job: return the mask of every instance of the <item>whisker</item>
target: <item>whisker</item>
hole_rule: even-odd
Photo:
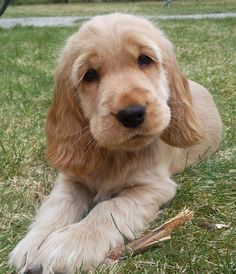
[[[80,134],[82,133],[90,127],[89,125],[85,127],[81,129],[80,129],[77,131],[76,131],[69,135],[69,137],[71,137],[75,135]]]

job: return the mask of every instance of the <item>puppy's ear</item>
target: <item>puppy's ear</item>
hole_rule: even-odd
[[[93,147],[95,143],[91,134],[88,123],[85,118],[81,109],[76,89],[71,80],[71,76],[72,66],[75,58],[74,58],[67,53],[61,58],[55,74],[55,85],[52,105],[49,111],[46,121],[45,131],[46,131],[47,142],[46,157],[52,165],[60,170],[68,172],[74,175],[80,175],[88,173],[96,167],[98,159],[94,156],[96,155],[90,156],[94,151]]]
[[[203,136],[203,131],[201,122],[195,113],[193,107],[191,94],[189,85],[187,80],[182,73],[179,67],[171,45],[169,41],[167,40],[165,45],[162,50],[164,53],[163,63],[166,71],[169,84],[170,92],[169,105],[171,112],[171,119],[170,123],[168,127],[163,133],[161,139],[167,143],[172,146],[184,148],[199,143]]]

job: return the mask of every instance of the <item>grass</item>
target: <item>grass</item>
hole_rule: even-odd
[[[106,3],[82,3],[60,4],[46,4],[24,5],[10,5],[2,17],[14,17],[49,16],[67,16],[71,15],[82,16],[104,14],[119,11],[137,14],[146,14],[156,16],[154,15],[167,14],[171,15],[180,14],[187,14],[210,13],[236,12],[236,0],[206,0],[202,1],[186,0],[174,0],[171,8],[164,7],[162,1],[127,2],[123,3],[122,2]],[[33,0],[31,3],[38,3]]]
[[[219,152],[210,158],[194,166],[175,178],[180,186],[176,197],[168,206],[164,208],[159,218],[153,225],[154,226],[177,214],[185,205],[195,212],[194,220],[181,229],[177,230],[170,241],[164,242],[141,255],[134,258],[129,258],[113,269],[110,273],[140,274],[147,273],[236,273],[236,215],[236,169],[235,164],[236,160],[235,135],[236,122],[235,118],[236,112],[235,88],[236,84],[236,56],[235,27],[236,19],[226,19],[222,20],[209,20],[193,21],[189,20],[156,22],[167,34],[176,47],[177,56],[188,77],[201,83],[209,89],[213,95],[221,113],[224,126],[224,138]],[[36,209],[45,195],[50,191],[56,172],[50,168],[44,159],[45,141],[43,128],[45,116],[51,101],[53,82],[52,75],[58,50],[69,35],[77,29],[76,25],[70,28],[48,28],[17,27],[13,29],[0,29],[0,50],[1,54],[0,65],[0,179],[0,273],[11,273],[12,269],[7,266],[6,259],[10,251],[26,232],[28,226],[34,217]],[[229,224],[231,228],[215,231],[208,231],[198,226],[206,221]]]

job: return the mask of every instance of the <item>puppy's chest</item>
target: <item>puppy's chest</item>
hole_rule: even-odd
[[[95,172],[89,176],[83,179],[83,183],[93,194],[95,198],[95,202],[99,202],[113,197],[117,195],[121,190],[127,187],[131,187],[142,183],[142,176],[154,167],[155,168],[158,164],[158,159],[151,157],[154,155],[150,155],[145,159],[139,155],[135,155],[138,157],[123,157],[120,160],[118,156],[114,159],[107,159],[104,163],[100,170]]]
[[[126,166],[118,168],[113,167],[107,168],[105,168],[96,172],[83,180],[83,184],[85,184],[88,189],[93,193],[95,198],[95,202],[97,202],[108,199],[114,196],[125,187],[128,186],[135,185],[135,182],[131,183],[132,179],[131,179],[134,174],[135,174],[135,170],[130,166],[127,164]]]

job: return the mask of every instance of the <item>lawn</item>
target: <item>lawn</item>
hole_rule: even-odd
[[[29,0],[30,1],[23,0],[19,0],[15,3],[31,3],[35,5],[10,5],[2,17],[14,17],[49,16],[57,16],[64,15],[71,16],[69,15],[82,16],[104,14],[119,11],[138,14],[147,14],[153,16],[163,14],[175,15],[176,14],[187,14],[210,13],[236,12],[236,0],[206,0],[202,1],[188,0],[174,0],[171,8],[164,7],[162,1],[125,2],[125,3],[120,2],[108,3],[78,3],[64,4],[37,4],[45,1]]]
[[[177,196],[164,210],[153,226],[157,225],[177,214],[185,205],[195,212],[194,219],[183,228],[176,231],[170,240],[162,243],[141,255],[125,260],[112,273],[133,273],[137,274],[154,273],[236,273],[236,179],[235,155],[236,101],[236,40],[236,19],[225,19],[223,20],[209,20],[193,21],[189,20],[175,21],[155,21],[167,34],[176,47],[177,56],[183,69],[188,77],[199,82],[208,88],[213,95],[221,113],[224,126],[224,138],[220,150],[212,157],[194,166],[174,178],[179,184]],[[23,236],[44,196],[50,191],[56,172],[48,166],[44,159],[45,142],[44,131],[44,120],[51,101],[53,82],[52,76],[58,51],[67,37],[76,30],[78,26],[67,28],[48,28],[18,27],[6,30],[0,28],[0,125],[0,208],[0,273],[4,274],[13,271],[7,265],[6,259],[10,251]],[[206,221],[214,223],[223,223],[231,226],[227,229],[209,231],[199,226]]]

